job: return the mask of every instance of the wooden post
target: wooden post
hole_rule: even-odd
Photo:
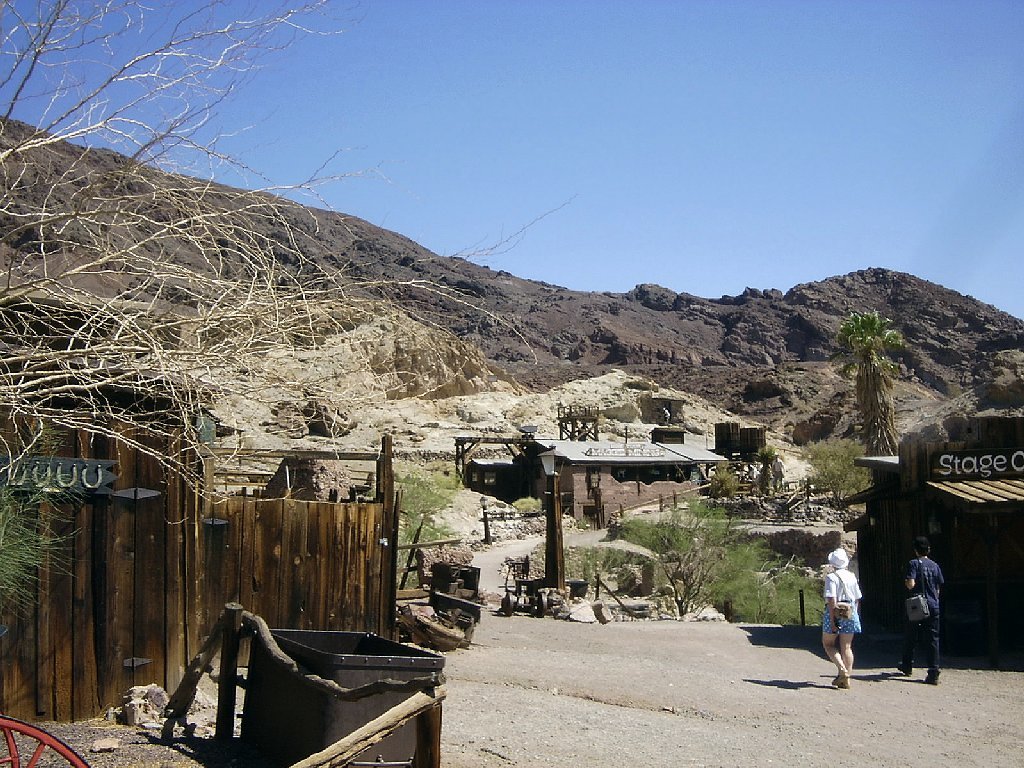
[[[243,607],[238,603],[231,602],[225,605],[226,620],[223,626],[223,633],[221,639],[220,666],[218,685],[218,696],[215,733],[215,738],[220,741],[233,739],[237,685],[237,665]]]
[[[481,497],[482,517],[484,533],[483,542],[485,544],[490,545],[492,542],[489,525],[489,518],[488,507],[486,501],[486,497]]]
[[[565,589],[563,539],[562,534],[561,507],[558,490],[558,475],[554,472],[549,481],[551,492],[551,501],[547,508],[547,520],[545,546],[545,575],[544,582],[546,587],[558,589],[562,593]]]
[[[415,558],[416,548],[414,546],[409,548],[409,553],[404,571],[401,578],[398,588],[400,590],[405,589],[407,581],[408,574]],[[416,545],[419,541],[426,515],[423,515],[420,520],[411,543],[412,545]]]
[[[416,717],[415,721],[416,737],[416,749],[414,759],[414,768],[440,768],[441,760],[442,706],[438,704]]]

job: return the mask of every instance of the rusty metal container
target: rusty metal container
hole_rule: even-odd
[[[252,642],[241,728],[241,738],[254,744],[266,758],[281,766],[288,766],[325,748],[394,707],[411,694],[400,692],[384,692],[355,701],[344,701],[315,690],[270,656],[261,643]],[[347,688],[352,688],[384,679],[405,681],[442,672],[444,665],[444,656],[365,633],[274,629],[271,633],[281,650],[297,662],[301,669]],[[412,764],[416,743],[415,723],[408,723],[358,757],[351,765],[379,762]]]

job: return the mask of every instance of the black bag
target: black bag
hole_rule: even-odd
[[[905,605],[908,619],[912,622],[918,622],[930,617],[930,609],[924,594],[915,594],[906,600]]]

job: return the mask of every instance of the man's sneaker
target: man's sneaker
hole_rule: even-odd
[[[931,685],[938,685],[939,678],[939,674],[940,674],[938,670],[933,670],[928,672],[925,679],[925,683]]]
[[[902,663],[897,666],[898,671],[904,676],[911,676],[913,671],[911,666]]]

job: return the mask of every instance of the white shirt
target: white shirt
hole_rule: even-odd
[[[854,602],[862,599],[862,593],[857,579],[848,569],[841,569],[829,574],[825,578],[824,599],[833,598],[838,602],[845,599]],[[840,581],[845,588],[845,594],[840,585]]]

